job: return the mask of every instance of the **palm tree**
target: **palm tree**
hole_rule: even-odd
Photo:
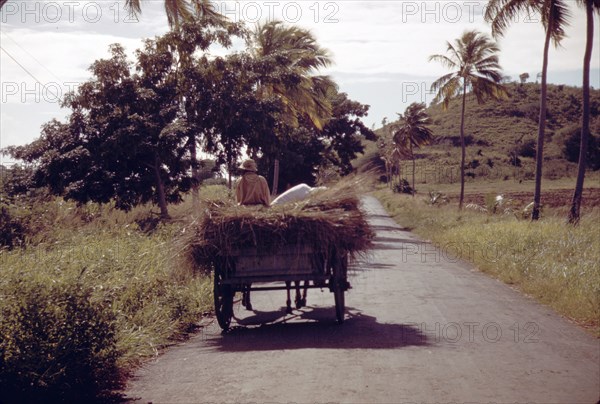
[[[398,184],[401,184],[402,178],[400,161],[409,155],[408,152],[403,145],[397,144],[393,141],[382,140],[378,145],[381,158],[384,160],[386,172],[386,177],[389,188],[393,190],[395,184],[394,177],[394,173],[396,173],[398,180]]]
[[[433,55],[429,57],[429,61],[436,61],[453,71],[436,80],[431,86],[431,90],[437,93],[433,101],[438,103],[441,99],[446,110],[450,101],[455,96],[462,95],[462,103],[460,133],[461,145],[461,186],[459,204],[459,211],[463,206],[464,198],[465,164],[466,152],[464,134],[464,124],[467,92],[471,90],[480,104],[489,98],[496,99],[505,98],[507,94],[504,86],[500,84],[503,78],[497,54],[499,49],[495,42],[483,33],[474,30],[466,32],[452,44],[447,41],[447,55]]]
[[[551,39],[557,47],[565,35],[564,29],[569,15],[566,4],[564,0],[490,0],[485,15],[485,20],[491,23],[493,36],[498,37],[502,36],[512,21],[522,12],[539,14],[546,33],[544,46],[543,61],[541,76],[541,85],[540,108],[536,157],[536,169],[534,203],[532,214],[532,220],[539,220],[541,195],[541,186],[543,162],[543,153],[547,104],[547,74],[549,46]]]
[[[433,136],[433,132],[429,127],[431,120],[426,110],[426,105],[423,103],[415,103],[409,105],[406,109],[404,115],[398,113],[400,120],[398,124],[394,125],[393,134],[394,143],[400,146],[401,149],[409,150],[409,154],[412,159],[412,194],[415,195],[415,164],[414,147],[418,148],[431,142]]]
[[[280,21],[273,21],[263,24],[258,24],[251,36],[251,52],[256,59],[276,61],[277,69],[282,75],[292,76],[294,80],[272,80],[262,83],[257,90],[261,97],[276,97],[280,99],[284,107],[283,120],[292,127],[298,126],[301,117],[313,125],[316,129],[321,130],[331,115],[332,109],[330,98],[331,93],[335,88],[334,82],[327,76],[314,75],[320,69],[329,66],[332,62],[329,52],[318,45],[315,38],[310,31],[294,26],[286,26]],[[277,194],[279,161],[275,158],[275,167],[273,183],[273,194]]]
[[[593,46],[594,30],[594,11],[600,14],[600,0],[577,0],[579,4],[584,6],[586,10],[587,25],[586,44],[583,69],[582,110],[582,124],[577,179],[572,201],[571,207],[568,218],[569,223],[574,224],[578,224],[580,217],[580,212],[587,159],[587,150],[590,128],[589,129],[590,113],[590,65]]]

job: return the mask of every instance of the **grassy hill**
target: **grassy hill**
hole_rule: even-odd
[[[489,101],[484,104],[478,104],[474,96],[467,96],[465,130],[469,179],[473,181],[480,179],[516,179],[520,181],[533,179],[534,173],[535,142],[537,138],[537,128],[540,86],[534,83],[519,84],[511,83],[507,85],[510,98],[500,101]],[[546,139],[544,152],[545,170],[544,176],[549,179],[557,179],[575,176],[576,163],[567,161],[564,150],[566,141],[579,130],[581,117],[581,88],[559,85],[549,85]],[[431,105],[428,110],[433,122],[432,127],[435,139],[433,144],[418,151],[417,183],[456,183],[460,156],[460,100],[453,100],[445,111],[441,104]],[[591,90],[591,133],[597,137],[600,133],[600,90]],[[377,145],[373,142],[368,142],[364,156],[356,161],[357,168],[363,166],[369,161],[377,161]],[[381,136],[389,136],[390,124],[375,131]]]
[[[471,137],[476,145],[488,146],[498,151],[508,151],[519,141],[523,143],[537,138],[537,126],[539,114],[539,101],[540,86],[533,83],[523,84],[508,84],[509,99],[501,101],[490,101],[480,105],[472,95],[467,98],[467,113],[465,123],[465,135]],[[548,85],[548,103],[546,137],[548,144],[549,157],[563,158],[561,148],[567,134],[579,127],[581,118],[581,88],[561,85]],[[458,137],[460,130],[460,121],[461,103],[457,100],[451,103],[445,112],[440,104],[427,108],[434,123],[432,127],[437,138]],[[591,123],[592,133],[598,134],[600,127],[600,90],[592,90],[591,95]]]

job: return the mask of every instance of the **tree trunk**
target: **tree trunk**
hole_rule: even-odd
[[[572,203],[568,218],[569,223],[574,224],[578,224],[580,219],[580,212],[587,159],[587,150],[589,133],[590,107],[590,65],[593,46],[594,21],[593,10],[594,12],[592,1],[585,1],[587,21],[587,31],[586,46],[584,58],[583,74],[582,107],[582,125],[577,179],[572,201]]]
[[[550,15],[546,34],[543,58],[543,64],[541,82],[540,109],[539,120],[537,146],[536,155],[536,170],[535,181],[534,204],[532,214],[532,220],[534,221],[539,219],[540,213],[541,191],[543,160],[543,152],[546,120],[547,100],[547,78],[548,56],[552,29],[553,27],[553,19]]]
[[[232,174],[233,173],[235,168],[233,162],[234,160],[230,157],[228,157],[227,169],[228,179],[228,189],[231,190],[233,189]]]
[[[189,139],[190,145],[190,155],[192,164],[191,168],[192,174],[192,204],[194,211],[198,211],[199,207],[200,207],[199,196],[198,172],[197,147],[195,134],[191,134]]]
[[[416,192],[415,187],[415,157],[413,152],[413,148],[412,139],[410,139],[410,151],[412,159],[412,194],[413,198]]]
[[[400,187],[402,193],[403,191],[403,178],[402,174],[403,172],[401,164],[402,164],[400,159],[398,158],[397,162],[396,163],[398,179],[398,184]]]
[[[169,219],[170,217],[168,211],[166,199],[164,183],[162,177],[160,173],[160,160],[157,154],[155,152],[154,164],[153,168],[154,168],[158,198],[158,202],[161,213],[161,219]]]
[[[459,210],[462,210],[464,201],[465,175],[465,170],[466,148],[464,134],[464,126],[466,103],[466,94],[467,84],[465,79],[463,79],[463,95],[461,117],[460,137],[461,145],[461,155],[460,176],[461,184],[460,191],[459,206]]]
[[[278,189],[279,173],[280,166],[279,161],[279,159],[275,159],[274,164],[273,183],[272,195],[274,198],[277,194]]]

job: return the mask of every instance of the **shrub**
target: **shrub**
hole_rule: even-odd
[[[536,149],[537,145],[536,140],[532,139],[530,139],[526,141],[518,148],[517,153],[519,156],[526,157],[535,158],[536,156]]]
[[[401,179],[400,183],[394,185],[393,190],[396,193],[401,193],[408,194],[412,195],[415,191],[410,185],[408,181],[405,179]]]
[[[480,161],[477,159],[473,159],[473,160],[466,164],[465,168],[470,169],[475,169],[480,166]]]
[[[517,156],[517,153],[513,151],[511,151],[508,155],[508,157],[507,162],[516,167],[522,167],[522,163],[521,159]]]
[[[579,156],[581,137],[581,128],[577,126],[566,139],[564,143],[563,153],[564,153],[566,159],[570,162],[578,162]],[[600,143],[597,138],[590,133],[588,140],[587,161],[587,167],[595,171],[600,169]]]
[[[84,401],[97,397],[101,392],[116,388],[120,385],[121,379],[117,366],[118,355],[113,314],[105,303],[91,301],[91,288],[86,288],[75,282],[43,283],[30,280],[13,278],[10,283],[4,283],[0,292],[0,402]]]
[[[8,207],[2,206],[0,209],[0,248],[5,247],[11,249],[15,247],[24,245],[27,232],[26,226],[19,220],[12,215]]]

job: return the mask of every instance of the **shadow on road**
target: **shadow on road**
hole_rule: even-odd
[[[395,232],[403,231],[405,232],[409,232],[413,229],[412,228],[396,226],[382,225],[370,225],[371,229],[376,232],[382,231]]]
[[[378,323],[375,317],[362,314],[356,310],[348,309],[346,313],[351,313],[343,324],[337,324],[334,319],[334,311],[330,308],[312,308],[308,307],[300,311],[296,311],[297,315],[274,321],[273,318],[277,316],[281,317],[281,311],[273,312],[256,312],[252,316],[237,320],[239,326],[233,328],[219,338],[215,338],[209,342],[215,349],[231,352],[313,348],[334,349],[383,349],[400,348],[410,346],[429,346],[427,336],[421,332],[419,328],[402,324],[392,324]],[[296,322],[297,319],[308,320],[304,322]]]
[[[381,263],[366,261],[362,261],[360,262],[354,263],[349,266],[348,271],[349,275],[353,275],[358,274],[367,270],[378,269],[393,269],[398,267],[398,265],[392,264]],[[350,283],[352,283],[352,279],[350,279]]]

